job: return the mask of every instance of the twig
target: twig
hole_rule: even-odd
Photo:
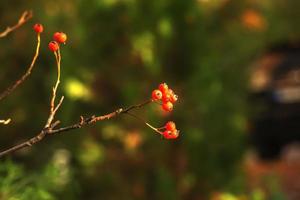
[[[56,93],[60,82],[60,78],[61,74],[60,70],[61,64],[61,57],[60,50],[56,51],[58,52],[54,52],[55,58],[56,58],[57,72],[57,79],[55,85],[52,90],[52,97],[50,103],[50,111],[48,119],[46,124],[45,125],[44,129],[46,129],[50,127],[57,111],[61,105],[64,99],[64,96],[62,96],[58,104],[55,106]]]
[[[21,84],[28,78],[31,73],[31,72],[38,57],[40,48],[40,35],[38,32],[37,37],[37,44],[35,54],[30,65],[26,71],[25,74],[21,75],[23,76],[17,80],[14,84],[9,87],[3,92],[0,95],[0,101],[5,98],[12,92]]]
[[[148,123],[144,120],[136,115],[128,111],[125,113],[127,114],[132,117],[133,117],[138,120],[142,122],[147,126],[156,132],[161,135],[163,134],[160,130],[164,129],[164,127],[158,128],[153,127],[152,125]]]
[[[61,128],[54,129],[54,128],[59,122],[57,121],[55,122],[47,128],[45,128],[39,133],[34,137],[22,143],[12,147],[4,151],[0,152],[0,157],[2,157],[9,154],[26,147],[30,147],[44,139],[47,136],[57,134],[62,132],[66,132],[72,130],[81,128],[86,126],[90,124],[93,124],[99,121],[107,120],[111,118],[113,118],[122,114],[128,114],[129,111],[140,108],[152,102],[151,100],[150,100],[143,103],[135,105],[129,107],[124,109],[122,108],[116,110],[116,111],[109,113],[105,115],[97,116],[93,116],[86,118],[80,117],[80,121],[79,122],[69,126]]]
[[[4,120],[0,120],[0,124],[2,124],[6,125],[10,123],[11,121],[10,117],[9,119]]]
[[[17,23],[17,24],[14,25],[10,27],[7,27],[4,31],[0,33],[0,38],[2,38],[6,36],[10,33],[18,28],[24,24],[30,19],[31,19],[33,15],[32,12],[33,11],[24,11],[20,17]]]

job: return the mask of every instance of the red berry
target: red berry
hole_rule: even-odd
[[[171,96],[174,95],[174,91],[172,89],[168,89],[168,92]]]
[[[35,24],[33,27],[34,31],[37,33],[42,33],[43,31],[43,25],[39,24]]]
[[[163,132],[163,137],[166,139],[176,139],[179,135],[179,131],[177,130],[171,131],[167,130]]]
[[[59,44],[55,41],[51,41],[48,45],[49,49],[54,52],[58,50],[59,48]]]
[[[161,91],[156,89],[157,90],[153,90],[152,95],[152,100],[160,100],[162,97],[162,92]]]
[[[65,33],[61,32],[55,32],[53,36],[53,38],[56,42],[61,43],[65,43],[67,39],[67,35]]]
[[[168,112],[172,111],[173,109],[173,104],[170,102],[164,102],[162,105],[163,110],[167,111]]]
[[[173,103],[174,103],[178,100],[178,96],[176,94],[172,94],[174,95],[171,95],[170,101]]]
[[[172,135],[172,132],[168,130],[167,130],[163,132],[163,137],[166,139],[171,139],[172,137],[171,133]]]
[[[168,93],[163,93],[162,100],[164,102],[166,102],[170,101],[171,97],[172,96]]]
[[[164,94],[168,92],[168,85],[165,83],[161,83],[159,86],[159,90]]]
[[[176,124],[172,121],[168,121],[170,122],[167,122],[165,126],[166,130],[172,131],[176,130]]]
[[[175,129],[176,130],[171,131],[172,139],[174,139],[178,138],[179,134],[179,131]]]

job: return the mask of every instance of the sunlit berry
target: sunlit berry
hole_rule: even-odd
[[[172,139],[174,139],[178,138],[179,134],[179,131],[175,129],[176,130],[171,131]]]
[[[178,96],[176,94],[172,94],[174,95],[171,95],[170,100],[173,104],[174,103],[178,100]]]
[[[65,43],[67,39],[67,35],[65,33],[61,32],[55,32],[53,36],[53,38],[56,42],[61,43]]]
[[[165,83],[161,83],[158,88],[158,89],[164,94],[168,92],[168,85]]]
[[[172,121],[168,121],[170,122],[167,122],[165,126],[166,130],[172,131],[176,130],[176,124]]]
[[[171,139],[172,138],[172,134],[171,136],[172,132],[171,131],[167,130],[162,133],[164,134],[162,134],[165,139]]]
[[[173,109],[173,105],[169,100],[168,102],[164,102],[162,105],[163,110],[167,111],[168,112],[172,111]]]
[[[157,90],[153,90],[152,95],[152,100],[160,100],[162,97],[162,92],[161,91],[156,89]]]
[[[165,102],[169,102],[171,98],[171,95],[168,93],[163,93],[162,97],[162,101]]]
[[[59,49],[59,45],[56,41],[52,41],[50,42],[49,42],[48,46],[50,50],[54,52],[58,50]]]
[[[172,95],[170,96],[174,95],[174,91],[172,89],[168,89],[168,94]]]
[[[162,134],[165,139],[176,139],[179,135],[179,131],[177,130],[171,131],[167,130],[162,133],[164,134]]]
[[[37,33],[42,33],[43,31],[43,25],[41,24],[35,24],[33,27],[34,31]]]

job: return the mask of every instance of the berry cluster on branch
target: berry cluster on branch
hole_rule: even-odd
[[[48,117],[44,126],[40,132],[35,136],[20,144],[19,144],[0,152],[0,157],[7,155],[26,147],[29,147],[39,142],[48,136],[84,127],[84,126],[95,123],[99,121],[106,120],[124,114],[131,116],[143,122],[147,126],[159,134],[166,139],[178,139],[179,133],[174,122],[170,121],[166,123],[164,127],[156,128],[130,111],[139,109],[151,103],[156,103],[160,104],[163,110],[169,112],[173,110],[173,104],[178,101],[178,96],[170,89],[166,83],[160,84],[152,93],[151,99],[139,104],[130,106],[126,108],[120,108],[110,113],[104,115],[87,117],[80,116],[80,121],[69,126],[57,128],[60,123],[60,120],[55,120],[55,116],[62,104],[64,99],[63,95],[57,103],[56,100],[56,94],[60,83],[61,67],[61,44],[66,44],[67,36],[64,32],[55,32],[53,35],[53,41],[48,42],[48,48],[54,54],[56,63],[57,73],[56,81],[52,89],[52,93],[50,101],[50,108]],[[24,75],[2,93],[0,93],[0,101],[10,94],[27,79],[30,74],[39,55],[40,45],[41,41],[40,36],[44,29],[43,24],[34,24],[33,29],[37,35],[37,43],[36,50],[31,63]],[[5,120],[0,120],[0,123],[5,124],[9,124],[10,119]]]

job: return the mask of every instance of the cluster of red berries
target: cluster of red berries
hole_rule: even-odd
[[[167,122],[165,126],[164,125],[165,130],[166,131],[162,132],[163,137],[166,139],[176,139],[179,135],[179,130],[176,129],[176,126],[174,122],[172,121],[168,121],[170,122]]]
[[[53,36],[53,41],[49,42],[48,46],[50,50],[54,52],[58,50],[60,46],[58,45],[62,43],[63,43],[64,45],[67,39],[67,35],[65,33],[61,32],[55,32]],[[42,33],[44,29],[43,26],[44,25],[39,24],[35,24],[33,27],[34,31],[39,34],[40,33]]]
[[[49,49],[54,52],[55,50],[56,52],[59,48],[59,44],[63,43],[64,45],[67,39],[67,35],[65,33],[61,32],[55,32],[53,36],[54,41],[51,41],[48,45]]]
[[[158,89],[153,90],[152,95],[152,100],[154,101],[161,100],[162,102],[162,109],[168,112],[172,111],[173,109],[173,104],[178,100],[178,96],[174,93],[172,89],[170,89],[166,83],[161,83],[158,88]]]

